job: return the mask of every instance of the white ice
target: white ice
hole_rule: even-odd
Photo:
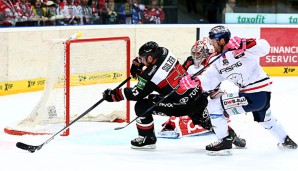
[[[67,137],[57,136],[40,150],[33,153],[19,149],[15,146],[16,142],[21,142],[33,145],[40,145],[50,137],[48,136],[16,136],[5,134],[3,128],[7,125],[24,117],[30,112],[37,102],[41,95],[41,92],[34,92],[0,97],[0,126],[2,130],[0,133],[0,171],[58,171],[62,170],[73,171],[136,170],[149,170],[188,171],[192,170],[203,171],[227,170],[232,171],[282,171],[298,171],[298,150],[288,151],[282,151],[277,148],[277,140],[266,130],[252,120],[251,114],[234,116],[231,117],[231,124],[238,134],[247,140],[247,148],[243,149],[233,149],[233,156],[208,156],[204,149],[207,144],[216,141],[215,136],[211,134],[202,136],[186,137],[179,139],[158,139],[157,145],[157,149],[150,151],[146,151],[134,150],[130,148],[130,140],[138,136],[134,123],[123,129],[117,131],[113,129],[125,123],[76,123],[71,126],[71,135]],[[298,93],[298,77],[273,77],[272,102],[271,100],[272,113],[283,125],[285,129],[293,140],[298,141],[297,120],[298,122],[298,105],[297,101]],[[160,130],[162,121],[166,121],[167,117],[155,116],[155,125],[156,131]],[[132,120],[135,116],[133,110],[132,112]],[[90,106],[81,106],[87,109]]]

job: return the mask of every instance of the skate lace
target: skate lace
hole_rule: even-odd
[[[134,140],[137,142],[142,142],[143,141],[145,137],[141,136],[138,137]]]
[[[209,145],[212,147],[214,147],[220,144],[220,142],[221,144],[223,140],[221,138],[221,140],[214,142]]]

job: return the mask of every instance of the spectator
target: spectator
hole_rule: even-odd
[[[81,17],[82,15],[81,21],[82,19],[81,24],[87,25],[86,24],[90,25],[88,24],[94,24],[95,18],[93,18],[92,10],[92,6],[87,3],[89,3],[88,0],[83,0],[81,1],[82,5],[81,3],[82,10],[81,13],[82,11]]]
[[[58,5],[54,2],[49,0],[45,3],[46,7],[45,6],[46,10],[46,16],[49,20],[45,22],[45,25],[56,25],[56,19],[55,19],[58,14]]]
[[[77,20],[76,20],[75,16],[77,16],[77,8],[75,4],[74,4],[72,0],[65,0],[67,1],[63,1],[60,6],[60,15],[61,13],[64,17],[64,20],[63,21],[64,25],[74,25],[78,24]]]
[[[133,0],[134,5],[140,9],[142,12],[145,8],[145,5],[142,3],[140,3],[140,0]]]
[[[143,10],[144,22],[144,23],[151,24],[159,24],[163,23],[164,19],[165,19],[164,12],[162,9],[157,6],[159,2],[158,0],[150,0],[150,4],[148,8],[145,8],[144,12]]]
[[[37,21],[37,25],[40,26],[40,25],[44,25],[44,21],[48,20],[47,16],[46,18],[47,12],[45,7],[42,7],[42,5],[41,0],[34,0],[33,3],[32,10],[34,14],[33,19],[33,20]]]
[[[115,10],[115,4],[114,0],[108,0],[107,5],[107,7],[103,9],[102,14],[103,24],[117,24],[118,22],[118,15],[116,11]]]
[[[236,5],[236,0],[228,0],[227,4],[226,2],[226,7],[223,9],[222,14],[222,23],[225,23],[225,14],[228,13],[234,13],[234,9]]]
[[[142,19],[143,17],[142,12],[139,7],[138,7],[133,4],[133,0],[126,0],[128,1],[124,4],[120,6],[120,9],[118,13],[119,17],[120,24],[140,24],[142,23]]]
[[[17,13],[11,0],[0,0],[0,26],[15,26],[16,22],[17,19],[19,18],[18,13]]]
[[[34,16],[34,14],[32,10],[32,5],[25,0],[19,0],[15,2],[14,5],[15,8],[17,13],[20,18],[17,20],[21,22],[17,22],[16,25],[18,26],[26,26],[31,25],[30,21],[32,21]]]
[[[101,24],[102,22],[102,12],[103,8],[106,8],[106,5],[105,0],[92,0],[92,1],[91,5],[92,9],[93,20],[94,24]]]

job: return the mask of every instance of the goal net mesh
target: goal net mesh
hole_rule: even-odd
[[[49,134],[54,133],[60,130],[73,120],[82,114],[90,107],[103,98],[101,93],[108,88],[113,89],[129,76],[129,68],[130,42],[128,37],[117,37],[115,38],[94,38],[71,40],[66,43],[60,42],[51,45],[51,52],[48,56],[48,64],[46,82],[43,94],[38,103],[27,118],[8,126],[4,129],[6,133],[19,135],[28,134],[38,135],[41,134]],[[78,121],[103,121],[107,122],[120,121],[129,121],[129,103],[125,101],[115,103],[103,102]],[[67,130],[63,135],[69,135]]]

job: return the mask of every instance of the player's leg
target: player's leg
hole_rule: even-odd
[[[254,120],[257,122],[266,129],[275,137],[276,137],[279,142],[278,145],[279,148],[290,149],[295,149],[297,148],[297,144],[289,137],[287,133],[284,129],[283,127],[272,114],[271,112],[270,105],[271,93],[269,92],[262,92],[258,97],[259,100],[265,101],[265,105],[261,106],[256,105],[252,107],[251,106],[245,107],[243,108],[246,110],[254,110],[253,112]]]
[[[231,155],[231,153],[230,149],[232,148],[232,144],[233,144],[237,147],[238,147],[242,148],[246,146],[246,142],[245,139],[243,139],[237,136],[237,135],[233,129],[229,127],[225,112],[221,104],[222,102],[222,98],[217,98],[209,100],[209,103],[207,107],[210,117],[213,128],[213,130],[218,139],[218,141],[214,143],[212,143],[206,146],[206,150],[207,150],[209,155]]]
[[[154,124],[152,115],[152,111],[148,111],[144,116],[139,117],[136,121],[136,125],[138,132],[139,137],[135,138],[136,139],[131,140],[131,148],[138,149],[138,148],[145,149],[154,149],[156,148],[156,144],[155,146],[157,140],[154,131]],[[137,116],[138,116],[144,113],[153,103],[152,104],[146,99],[141,99],[137,101],[135,105],[135,111]]]
[[[172,115],[177,116],[182,113],[185,108],[183,105],[179,105],[179,103],[175,102],[172,101],[174,100],[166,99],[162,102],[161,102],[151,110],[146,113],[145,115],[141,115],[149,108],[151,107],[160,100],[157,98],[154,99],[148,98],[145,99],[141,99],[136,102],[135,107],[135,109],[136,115],[140,117],[136,120],[136,124],[139,136],[131,141],[132,148],[156,148],[155,144],[157,140],[155,135],[153,117],[152,115],[165,115],[167,116]]]

